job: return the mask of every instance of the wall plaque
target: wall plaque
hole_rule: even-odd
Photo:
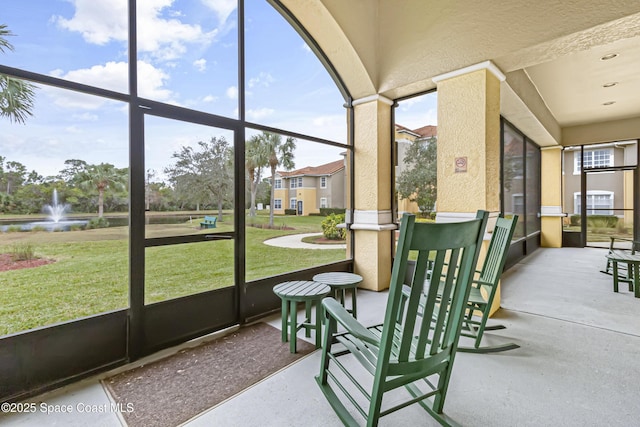
[[[456,157],[455,160],[455,172],[458,173],[466,173],[467,171],[467,157]]]

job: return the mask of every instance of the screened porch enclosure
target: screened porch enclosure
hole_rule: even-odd
[[[564,231],[580,233],[584,243],[588,246],[609,247],[612,238],[623,242],[627,240],[637,240],[639,233],[637,229],[638,205],[638,196],[635,190],[638,177],[638,144],[637,140],[631,140],[566,149],[564,157],[565,194],[565,208],[568,215],[564,223]]]

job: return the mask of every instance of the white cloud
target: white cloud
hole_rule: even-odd
[[[77,121],[94,122],[98,120],[98,115],[86,112],[85,113],[77,114],[73,114],[72,117],[73,121]]]
[[[309,47],[307,43],[303,42],[302,47],[303,50],[307,52],[312,52],[311,48]]]
[[[203,4],[213,10],[216,14],[220,23],[220,24],[224,24],[229,16],[233,13],[237,6],[237,0],[202,0]]]
[[[78,134],[83,133],[83,131],[77,126],[73,125],[66,128],[65,127],[65,131],[69,133]]]
[[[267,108],[263,108],[259,109],[251,109],[247,110],[247,118],[252,121],[257,121],[265,118],[266,117],[271,116],[275,111],[275,110]]]
[[[276,128],[286,129],[292,131],[324,138],[343,143],[347,143],[347,134],[346,115],[341,113],[319,115],[312,111],[292,110],[285,107],[275,109],[278,113],[267,118],[263,123],[267,124]]]
[[[208,103],[213,102],[217,100],[217,97],[216,97],[212,95],[206,95],[202,100],[203,102]]]
[[[419,97],[415,97],[409,98],[400,102],[398,106],[401,111],[409,111],[418,104],[422,103],[425,99],[423,96],[417,96]]]
[[[105,88],[126,93],[128,92],[128,64],[124,62],[108,62],[104,65],[96,65],[89,68],[74,70],[65,73],[61,69],[53,70],[50,74],[57,77],[81,83]],[[140,96],[161,101],[172,102],[173,92],[163,87],[165,82],[169,77],[166,73],[150,64],[143,61],[138,61],[138,90]],[[68,91],[56,91],[49,91],[55,99],[56,104],[66,108],[76,108],[94,110],[99,108],[109,100],[101,98]]]
[[[127,6],[127,0],[113,0],[108,2],[91,0],[71,0],[75,7],[75,11],[74,16],[70,19],[66,19],[61,16],[55,16],[51,19],[61,27],[68,30],[82,33],[83,38],[88,42],[94,44],[103,45],[113,40],[120,41],[126,41],[128,37]]]
[[[260,72],[258,76],[259,77],[254,77],[249,80],[249,85],[248,83],[249,88],[251,88],[257,86],[269,87],[271,83],[272,83],[276,80],[268,73],[264,72]]]
[[[203,72],[206,70],[206,66],[207,62],[206,59],[202,58],[201,59],[195,60],[193,63],[194,67],[199,70],[197,71]]]
[[[165,81],[169,79],[169,76],[163,71],[144,61],[138,61],[137,72],[138,70],[138,91],[140,96],[159,101],[165,101],[175,103],[172,99],[173,93],[171,90],[163,88]]]
[[[235,86],[230,86],[226,91],[226,96],[231,99],[237,99],[238,95],[238,88]]]
[[[128,64],[125,62],[115,62],[111,61],[103,65],[95,65],[90,68],[68,71],[65,75],[62,70],[55,70],[51,72],[51,75],[65,79],[89,85],[101,87],[120,92],[128,92]]]
[[[319,128],[334,127],[342,121],[343,123],[345,120],[344,116],[328,115],[323,116],[314,117],[312,121],[313,126]]]
[[[177,19],[182,15],[169,9],[167,13],[173,17],[167,20],[162,15],[162,11],[172,6],[174,0],[145,0],[138,2],[138,49],[140,53],[150,53],[154,58],[165,61],[172,60],[179,57],[187,51],[186,44],[193,43],[205,45],[213,41],[218,33],[218,28],[207,32],[198,25],[186,24]],[[127,0],[96,1],[92,0],[70,0],[75,7],[74,17],[68,19],[58,15],[51,18],[61,27],[71,31],[80,32],[86,41],[93,44],[103,45],[112,41],[126,42],[128,37]]]

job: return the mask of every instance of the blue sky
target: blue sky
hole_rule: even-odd
[[[234,118],[238,116],[237,47],[237,12],[234,0],[140,0],[138,4],[138,55],[139,95],[151,99]],[[16,50],[0,55],[1,64],[125,93],[128,89],[127,74],[127,0],[5,0],[0,23],[7,24],[16,37],[9,38]],[[310,49],[284,19],[263,0],[246,0],[246,88],[247,120],[341,142],[346,142],[346,117],[342,98],[334,83]],[[55,174],[62,168],[64,160],[75,158],[93,163],[108,162],[124,168],[128,161],[128,121],[126,104],[39,85],[34,115],[25,125],[12,124],[5,120],[0,123],[0,154],[10,160],[17,161],[45,176]],[[146,168],[160,171],[171,162],[171,154],[183,145],[194,145],[213,136],[233,136],[226,131],[149,117],[148,123]],[[411,128],[435,123],[435,104],[424,98],[402,102],[397,111],[397,122]],[[295,168],[336,160],[342,150],[299,140]]]

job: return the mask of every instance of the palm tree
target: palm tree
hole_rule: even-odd
[[[34,92],[35,86],[22,80],[10,77],[4,74],[0,74],[0,116],[6,117],[11,121],[17,123],[25,123],[27,117],[32,115]],[[13,50],[13,46],[7,41],[6,36],[11,36],[12,34],[5,24],[0,24],[0,52],[4,53],[7,50]]]
[[[245,168],[247,172],[250,183],[250,206],[249,217],[256,217],[256,197],[258,186],[262,178],[262,169],[269,163],[263,146],[261,145],[262,139],[261,135],[254,135],[247,141],[245,151]]]
[[[110,164],[101,163],[100,165],[89,165],[83,175],[80,184],[81,187],[90,188],[96,188],[98,192],[98,216],[99,218],[103,217],[104,209],[104,193],[106,189],[111,188],[117,191],[123,190],[125,187],[126,177],[121,171]]]
[[[294,151],[296,147],[295,138],[291,137],[287,137],[284,143],[282,140],[282,136],[268,132],[264,132],[261,136],[265,150],[268,155],[268,161],[271,171],[271,182],[270,209],[269,226],[273,228],[273,221],[275,182],[275,174],[277,166],[282,166],[287,170],[294,168]]]

